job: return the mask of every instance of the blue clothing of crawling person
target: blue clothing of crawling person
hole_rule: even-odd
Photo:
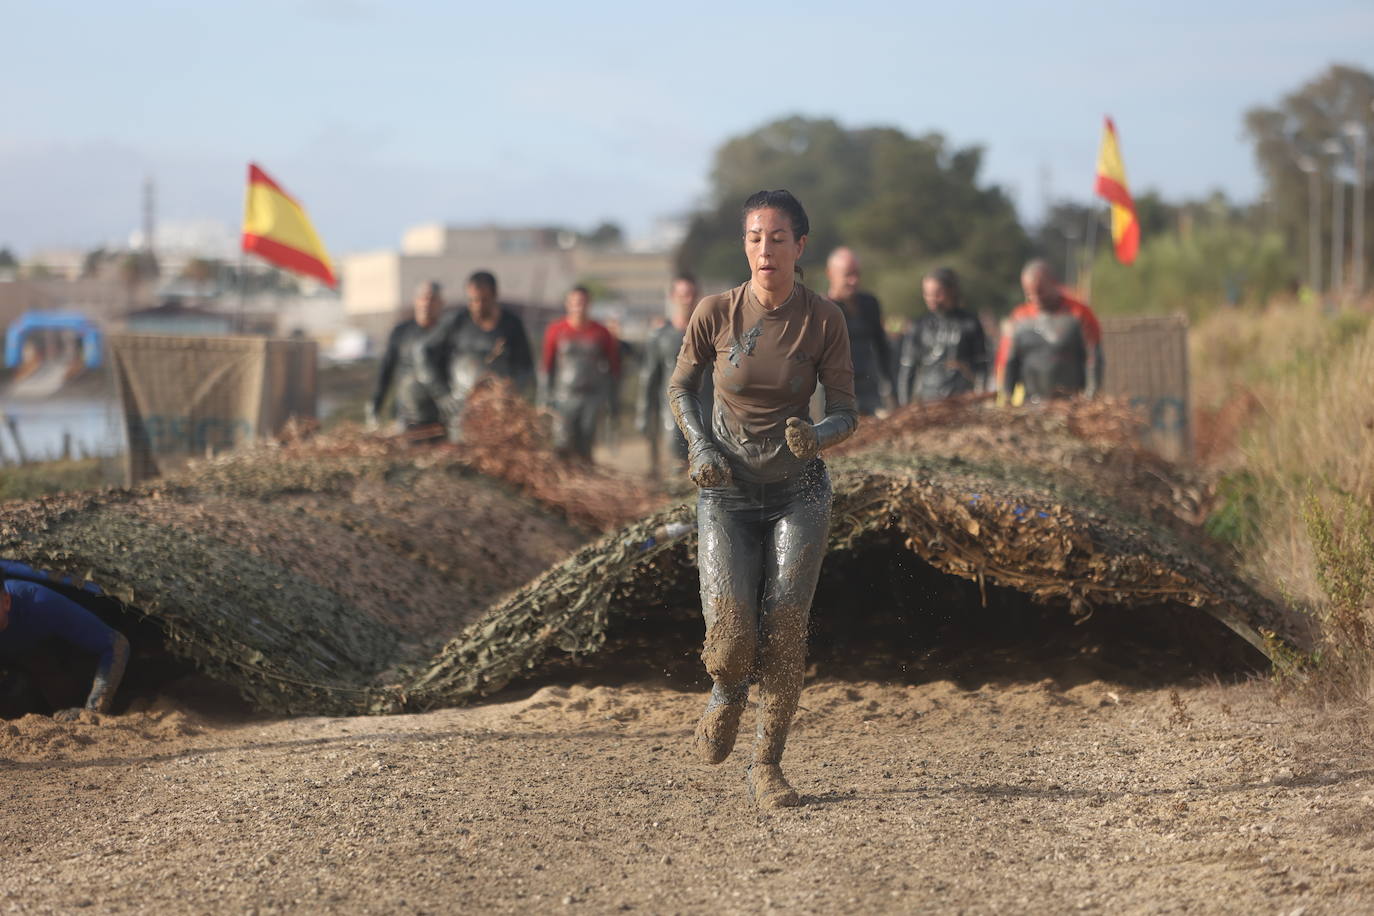
[[[85,708],[98,712],[107,712],[124,673],[130,653],[129,644],[125,637],[78,604],[53,590],[33,582],[7,578],[0,572],[0,662],[24,662],[46,641],[57,639],[98,658],[96,670]],[[61,710],[53,718],[74,719],[79,709]]]

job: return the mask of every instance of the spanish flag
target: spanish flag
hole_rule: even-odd
[[[281,268],[318,279],[330,287],[337,287],[337,282],[331,261],[303,208],[257,165],[250,162],[241,248]]]
[[[1107,116],[1097,163],[1095,193],[1109,202],[1111,209],[1111,231],[1117,258],[1123,264],[1132,264],[1138,251],[1140,230],[1134,203],[1128,188],[1116,130],[1111,118]]]

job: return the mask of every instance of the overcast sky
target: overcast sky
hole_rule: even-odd
[[[1026,218],[1039,217],[1047,172],[1054,197],[1088,197],[1103,113],[1116,118],[1131,186],[1186,197],[1219,188],[1243,200],[1257,195],[1260,182],[1240,126],[1246,107],[1274,102],[1336,61],[1374,70],[1374,4],[1367,0],[1016,3],[1012,2],[570,3],[532,0],[491,4],[346,0],[224,3],[0,1],[6,48],[0,62],[0,247],[87,247],[124,238],[138,225],[140,186],[146,175],[156,180],[160,219],[215,219],[238,225],[247,161],[257,160],[304,203],[333,253],[397,246],[403,228],[418,222],[554,222],[587,227],[608,219],[642,232],[656,216],[689,210],[706,189],[713,150],[725,139],[787,113],[834,117],[848,126],[889,125],[987,148],[985,178],[1010,189]]]

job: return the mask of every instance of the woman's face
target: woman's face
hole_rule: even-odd
[[[766,208],[750,212],[745,219],[744,246],[754,282],[767,291],[779,291],[788,289],[793,280],[794,269],[805,248],[806,237],[795,238],[790,220],[786,214],[776,209]]]

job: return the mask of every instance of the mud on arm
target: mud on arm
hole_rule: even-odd
[[[854,374],[848,330],[843,322],[837,322],[827,336],[818,371],[818,380],[825,392],[825,417],[814,426],[818,449],[823,450],[844,441],[852,435],[858,424],[858,413],[854,385]]]
[[[899,349],[899,365],[896,383],[896,395],[898,404],[904,406],[914,401],[914,392],[917,370],[922,360],[920,326],[917,322],[902,337]]]
[[[392,331],[380,365],[376,385],[372,396],[367,406],[367,418],[370,424],[375,422],[380,414],[381,408],[390,390],[399,356],[399,328]]]
[[[1100,341],[1088,344],[1087,349],[1087,364],[1085,368],[1085,387],[1084,396],[1090,399],[1094,398],[1101,392],[1104,376],[1104,361],[1102,345]]]
[[[1014,391],[1021,382],[1021,369],[1022,357],[1015,343],[1014,332],[1009,332],[1008,336],[1004,336],[1005,346],[1005,358],[1001,367],[1000,390],[1001,396],[1006,404],[1011,404]]]
[[[668,388],[668,403],[677,424],[688,444],[689,476],[698,486],[708,488],[728,485],[734,479],[731,467],[708,433],[703,418],[700,391],[705,372],[713,369],[716,351],[711,332],[702,319],[704,311],[699,308],[690,321]]]
[[[102,713],[107,712],[124,675],[130,653],[130,647],[126,637],[114,631],[109,648],[100,657],[90,693],[85,705],[87,709]]]

